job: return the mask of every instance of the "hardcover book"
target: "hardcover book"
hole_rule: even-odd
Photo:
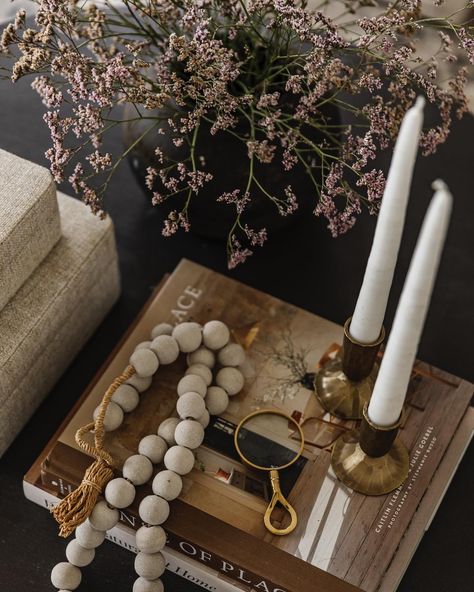
[[[332,418],[320,407],[314,392],[314,378],[323,359],[337,354],[343,333],[340,326],[184,259],[146,306],[138,319],[25,478],[25,493],[31,498],[34,487],[61,498],[78,485],[91,459],[78,449],[73,438],[77,429],[88,422],[109,384],[122,372],[136,344],[147,339],[153,326],[161,322],[223,320],[232,330],[233,338],[247,350],[247,359],[242,369],[247,380],[243,392],[233,398],[225,414],[210,421],[204,443],[197,451],[195,469],[184,479],[185,485],[166,525],[169,548],[200,562],[240,589],[288,592],[317,589],[333,592],[395,590],[440,500],[473,432],[473,417],[467,412],[474,385],[422,362],[415,365],[407,399],[405,419],[400,435],[410,452],[410,472],[405,484],[386,496],[368,497],[351,491],[335,478],[330,465],[331,448],[338,437],[356,423]],[[232,443],[236,427],[245,416],[260,408],[278,408],[299,422],[305,437],[304,453],[297,463],[281,473],[283,491],[298,514],[298,527],[287,536],[272,536],[264,527],[263,515],[268,504],[269,490],[266,474],[243,464]],[[175,412],[176,385],[185,368],[185,360],[159,370],[150,389],[141,398],[140,405],[115,432],[107,435],[106,447],[119,462],[135,452],[142,436],[155,432],[160,423]],[[137,510],[140,500],[151,492],[149,484],[140,488],[135,503],[121,514],[126,533],[141,526]],[[269,433],[254,434],[253,445],[274,450],[292,446],[291,442],[274,441]]]

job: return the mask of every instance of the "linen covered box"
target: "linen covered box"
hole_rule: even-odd
[[[112,222],[109,218],[102,220],[92,214],[83,203],[59,193],[58,198],[62,235],[58,243],[0,313],[0,455],[4,452],[66,368],[93,332],[119,296],[120,286],[117,255]],[[35,237],[41,235],[41,226]]]
[[[56,188],[50,173],[47,169],[0,149],[0,310],[2,309],[60,239],[61,232],[56,193]]]

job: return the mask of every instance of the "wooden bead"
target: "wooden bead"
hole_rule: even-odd
[[[120,477],[111,480],[107,484],[104,494],[106,501],[112,506],[119,509],[127,507],[133,502],[136,493],[134,485],[125,479]]]
[[[195,458],[191,450],[182,446],[177,445],[170,448],[165,455],[164,460],[165,467],[170,470],[173,471],[179,475],[184,475],[190,472],[194,466]]]
[[[168,446],[171,446],[175,444],[174,435],[175,429],[180,420],[179,418],[170,417],[166,419],[162,422],[158,428],[157,433],[160,437],[164,439]]]
[[[224,412],[227,408],[229,401],[227,393],[224,389],[218,386],[212,386],[207,389],[207,392],[205,400],[207,409],[210,415],[218,415]]]
[[[112,431],[118,428],[122,424],[124,416],[123,412],[120,406],[114,402],[110,401],[107,407],[103,422],[104,428],[106,432]],[[94,410],[93,414],[94,422],[97,418],[100,410],[100,405]]]
[[[160,551],[165,547],[166,541],[166,534],[164,530],[161,526],[141,526],[136,533],[136,545],[139,550],[146,553],[155,553]]]
[[[186,371],[185,375],[196,375],[201,377],[207,386],[211,385],[212,379],[212,373],[209,367],[203,364],[192,364]]]
[[[72,539],[69,543],[66,548],[65,554],[69,562],[73,565],[79,567],[84,567],[90,564],[94,560],[95,554],[95,548],[86,548],[82,547],[76,539]]]
[[[180,418],[185,419],[189,418],[196,419],[202,416],[205,410],[205,403],[203,398],[200,394],[193,392],[188,392],[179,397],[176,405],[176,409]],[[173,433],[173,440],[174,438],[174,431]]]
[[[134,351],[136,351],[140,349],[143,349],[150,348],[150,346],[152,342],[150,341],[144,341],[140,343],[134,348]]]
[[[139,551],[135,559],[134,565],[136,573],[140,576],[148,580],[154,580],[160,577],[165,572],[165,559],[161,552],[149,554]]]
[[[56,588],[65,590],[72,591],[79,587],[82,577],[80,569],[68,562],[62,562],[55,565],[51,573],[51,582]]]
[[[189,353],[198,349],[202,342],[202,330],[200,324],[193,322],[185,322],[176,326],[173,330],[172,335],[178,343],[180,350],[185,353]]]
[[[202,416],[197,419],[198,422],[202,425],[204,429],[209,425],[210,421],[210,415],[208,410],[206,408]]]
[[[181,396],[186,393],[191,392],[195,392],[199,394],[203,397],[205,396],[207,388],[205,381],[199,375],[189,374],[182,377],[178,384],[177,389],[178,396]]]
[[[153,473],[153,465],[149,458],[140,454],[129,456],[124,463],[122,473],[124,478],[132,482],[136,486],[142,485],[150,479]]]
[[[167,335],[160,335],[153,340],[150,347],[153,352],[157,355],[160,364],[164,365],[173,363],[178,358],[180,351],[177,341],[171,336]]]
[[[152,329],[151,334],[152,339],[154,339],[159,336],[162,335],[171,335],[173,330],[173,326],[171,324],[165,323],[161,323],[157,325]]]
[[[145,524],[154,525],[159,525],[166,521],[170,512],[168,501],[156,495],[149,495],[143,498],[139,506],[139,515]]]
[[[195,364],[202,364],[210,368],[213,368],[215,364],[215,355],[212,351],[205,347],[200,347],[195,351],[187,355],[187,362],[188,366]]]
[[[221,387],[226,391],[228,395],[232,396],[240,392],[244,385],[244,378],[242,373],[238,369],[231,367],[224,367],[217,373],[216,380],[217,385]]]
[[[241,365],[245,360],[245,352],[242,346],[236,343],[230,343],[218,352],[218,359],[219,363],[223,366],[236,367]]]
[[[166,451],[168,448],[166,441],[161,437],[157,435],[150,434],[141,439],[138,448],[138,452],[143,455],[150,459],[153,464],[158,464],[162,462]]]
[[[160,579],[150,580],[140,577],[135,580],[133,587],[133,592],[164,592],[164,585]]]
[[[154,493],[168,501],[171,501],[177,498],[181,492],[183,484],[180,475],[171,470],[161,470],[156,475],[152,484],[152,489]]]
[[[111,400],[120,406],[120,407],[125,413],[129,413],[135,409],[138,405],[139,401],[139,395],[136,389],[132,386],[128,384],[121,384],[116,390],[112,396]]]
[[[92,549],[97,547],[101,545],[104,540],[105,536],[105,531],[96,530],[86,521],[81,524],[76,528],[75,533],[76,538],[79,544],[85,549]]]
[[[152,377],[140,377],[136,374],[135,374],[125,381],[125,384],[128,384],[132,386],[140,393],[146,391],[151,385],[152,381]]]
[[[131,365],[135,368],[136,373],[141,377],[151,377],[157,370],[159,366],[158,358],[154,352],[149,349],[145,348],[134,352],[131,356],[129,361]]]
[[[181,421],[177,426],[175,432],[175,438],[176,444],[191,449],[196,449],[202,444],[204,437],[204,428],[198,421],[187,419]]]
[[[118,523],[120,515],[118,510],[116,508],[112,508],[108,506],[106,501],[101,500],[94,506],[93,510],[88,519],[91,526],[95,529],[101,531],[106,531],[111,529]]]
[[[206,323],[203,328],[203,342],[205,346],[212,350],[217,350],[223,348],[228,343],[230,336],[229,328],[222,322],[217,320],[213,320]]]

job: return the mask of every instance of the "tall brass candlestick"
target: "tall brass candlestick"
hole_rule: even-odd
[[[360,429],[344,433],[337,441],[332,452],[331,463],[336,476],[346,485],[356,491],[368,495],[384,495],[394,490],[402,484],[408,476],[409,464],[409,458],[407,449],[397,437],[401,419],[394,425],[386,427],[377,426],[370,421],[367,412],[367,406],[365,406]]]
[[[315,387],[318,399],[322,406],[331,414],[343,419],[361,419],[364,406],[369,400],[373,389],[378,368],[376,364],[377,355],[385,336],[385,332],[383,326],[378,340],[371,344],[364,344],[354,339],[349,332],[351,317],[344,324],[344,337],[341,355],[328,361],[317,374],[315,380]]]

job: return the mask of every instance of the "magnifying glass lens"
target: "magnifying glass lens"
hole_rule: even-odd
[[[237,435],[237,443],[242,457],[250,464],[261,469],[279,469],[292,463],[299,457],[301,442],[294,439],[295,427],[286,417],[269,412],[251,417],[243,421]]]

